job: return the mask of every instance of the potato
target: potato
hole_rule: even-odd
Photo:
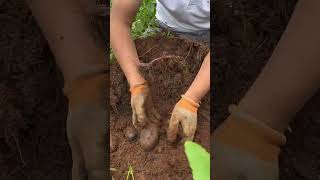
[[[147,127],[141,131],[140,136],[139,142],[141,146],[143,149],[148,151],[153,149],[156,145],[158,143],[159,135],[159,130],[157,126],[153,125]]]
[[[132,127],[128,127],[126,130],[125,134],[126,138],[129,142],[134,142],[132,141],[136,140],[138,134],[136,129]]]

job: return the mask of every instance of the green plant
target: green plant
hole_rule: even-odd
[[[154,0],[143,0],[138,12],[132,25],[132,31],[131,31],[133,39],[137,38],[150,36],[154,34],[157,27],[155,13],[156,15],[156,1]]]
[[[174,35],[169,31],[167,31],[165,35],[168,37],[174,37]]]
[[[129,169],[127,172],[126,180],[129,180],[130,176],[132,180],[136,179],[134,177],[134,172],[132,167],[130,164]]]
[[[191,170],[192,168],[192,173],[194,180],[210,180],[210,155],[203,147],[196,143],[190,141],[186,141],[184,145],[186,155],[187,155],[188,160]]]

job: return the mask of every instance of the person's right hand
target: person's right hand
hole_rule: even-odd
[[[261,123],[249,115],[242,112],[236,107],[234,106],[230,108],[231,114],[223,124],[214,131],[212,139],[212,150],[213,156],[212,169],[212,173],[214,180],[279,180],[278,160],[278,156],[280,152],[280,146],[285,144],[286,138],[280,133]]]
[[[151,95],[150,90],[147,84],[146,83],[142,83],[134,86],[130,88],[131,94],[131,99],[132,115],[132,119],[134,127],[139,130],[143,128],[145,126],[150,123],[153,123],[158,124],[160,120],[160,116],[156,109],[155,109]]]

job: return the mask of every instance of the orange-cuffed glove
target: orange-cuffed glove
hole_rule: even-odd
[[[238,107],[232,104],[229,109],[231,114],[223,124],[213,133],[212,142],[213,163],[212,161],[213,171],[212,173],[214,180],[278,180],[278,158],[280,151],[280,147],[285,144],[286,140],[285,136],[281,133],[272,129],[243,111]]]
[[[190,140],[192,141],[194,137],[196,131],[197,125],[197,111],[199,107],[199,104],[186,97],[183,94],[182,97],[179,101],[175,106],[172,113],[169,123],[169,126],[167,132],[167,137],[170,142],[174,142],[176,139],[178,135],[179,131],[179,124],[181,123],[183,131],[184,132],[180,135],[182,136],[182,141]]]
[[[107,176],[106,168],[108,163],[107,158],[107,132],[107,126],[109,119],[107,108],[108,89],[108,74],[104,72],[96,72],[83,75],[72,81],[67,83],[64,92],[69,101],[68,109],[67,128],[67,132],[69,143],[71,148],[73,164],[72,167],[72,180],[105,180]]]
[[[132,119],[134,127],[139,130],[146,126],[149,123],[153,123],[158,124],[161,118],[154,106],[149,87],[146,83],[144,83],[136,85],[130,89],[131,93],[131,99],[132,115]]]

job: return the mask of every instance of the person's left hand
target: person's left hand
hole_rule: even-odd
[[[174,108],[170,119],[169,126],[167,132],[167,137],[170,142],[174,142],[176,139],[179,133],[179,125],[181,122],[182,130],[183,128],[183,133],[181,134],[183,142],[184,141],[188,140],[192,141],[197,127],[197,112],[199,105],[199,104],[194,102],[190,99],[182,95],[182,97],[178,103],[176,104]]]

